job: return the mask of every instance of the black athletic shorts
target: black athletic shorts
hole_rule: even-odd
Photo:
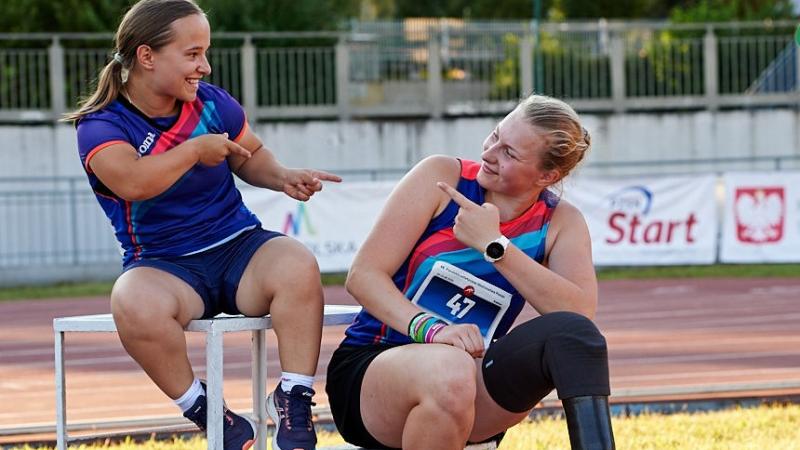
[[[328,366],[326,390],[332,415],[339,432],[346,441],[357,446],[372,450],[395,449],[378,442],[366,429],[361,416],[360,407],[360,394],[365,372],[372,361],[383,352],[397,346],[392,344],[372,344],[361,346],[340,346],[334,353]],[[502,432],[481,442],[495,441],[498,445],[506,432]]]
[[[328,366],[326,390],[332,415],[339,432],[346,441],[354,445],[370,449],[391,449],[378,441],[365,429],[360,412],[360,394],[364,375],[370,363],[381,353],[396,346],[384,343],[360,346],[340,346],[334,353]]]

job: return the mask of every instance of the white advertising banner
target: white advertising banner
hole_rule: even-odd
[[[341,184],[326,183],[323,190],[317,193],[307,202],[300,202],[292,199],[284,194],[264,189],[241,187],[243,199],[248,208],[256,214],[265,228],[281,232],[300,241],[312,251],[319,263],[322,272],[342,272],[348,270],[355,254],[371,229],[395,182],[349,182]]]
[[[595,265],[634,265],[711,264],[716,258],[718,224],[715,191],[715,175],[685,177],[604,179],[596,178],[579,178],[570,180],[565,187],[565,197],[582,211],[587,221],[592,239]],[[245,204],[259,217],[265,228],[282,232],[300,241],[314,253],[323,272],[340,272],[348,270],[355,254],[371,229],[395,182],[351,182],[340,184],[328,184],[308,202],[298,202],[281,193],[246,187],[241,189]]]
[[[606,179],[577,177],[566,183],[563,196],[577,206],[586,217],[592,240],[594,261],[596,265],[625,265],[712,264],[716,257],[718,222],[715,195],[715,175],[692,176],[610,178]]]
[[[726,205],[724,213],[720,260],[725,263],[800,262],[800,172],[730,172],[723,175],[725,189]]]

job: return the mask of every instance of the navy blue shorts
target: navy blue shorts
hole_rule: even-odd
[[[245,269],[252,257],[261,246],[271,239],[284,234],[257,228],[242,233],[226,243],[200,253],[185,256],[138,260],[131,263],[123,268],[123,273],[137,267],[150,267],[162,270],[176,276],[191,286],[203,300],[205,309],[202,318],[209,318],[223,312],[229,314],[241,314],[236,305],[236,295],[239,283]]]

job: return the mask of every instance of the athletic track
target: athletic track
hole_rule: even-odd
[[[611,381],[616,401],[672,400],[800,394],[800,279],[780,278],[776,279],[733,279],[610,281],[601,283],[597,322],[609,342]],[[0,443],[20,439],[2,435],[21,426],[54,424],[53,317],[110,312],[107,298],[95,298],[2,302],[0,306],[0,406]],[[123,350],[115,334],[68,334],[66,340],[67,407],[70,423],[153,417],[177,417],[177,408],[157,390]],[[234,411],[250,410],[250,333],[236,333],[225,336],[225,400]],[[324,392],[325,369],[331,354],[342,337],[343,327],[325,329],[316,387],[318,404],[327,404]],[[189,354],[198,375],[204,376],[204,334],[189,333]],[[272,389],[279,371],[275,336],[269,332],[268,389]],[[342,287],[326,287],[327,304],[355,304]],[[527,308],[520,319],[533,317],[533,309]]]

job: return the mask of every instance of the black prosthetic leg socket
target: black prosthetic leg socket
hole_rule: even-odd
[[[607,396],[580,396],[561,400],[564,409],[567,422],[570,441],[572,450],[614,450],[615,446]]]

